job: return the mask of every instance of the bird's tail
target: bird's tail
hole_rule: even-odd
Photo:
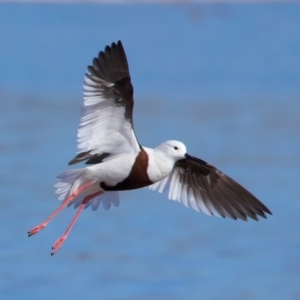
[[[85,192],[84,187],[90,183],[84,180],[84,173],[87,169],[76,169],[64,171],[58,176],[59,182],[55,184],[56,191],[55,193],[59,195],[58,200],[65,200],[76,191],[83,189],[77,196],[73,198],[71,202],[69,202],[67,206],[74,205],[74,208],[77,208],[82,202],[84,198],[88,193]],[[110,208],[112,204],[117,207],[119,204],[119,192],[105,192],[105,193],[96,197],[90,201],[86,204],[85,208],[90,207],[94,210],[98,208],[101,203],[106,210]]]
[[[72,192],[78,188],[80,184],[79,180],[78,180],[80,176],[86,170],[84,169],[73,169],[75,170],[70,170],[64,171],[59,175],[56,177],[60,180],[53,186],[57,189],[55,193],[59,195],[58,199],[61,200],[65,200]]]

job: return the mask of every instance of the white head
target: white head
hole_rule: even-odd
[[[187,152],[186,147],[183,143],[175,140],[169,140],[161,144],[157,147],[155,148],[161,151],[176,162],[177,160],[184,159]]]

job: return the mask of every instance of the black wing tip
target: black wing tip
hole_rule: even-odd
[[[105,49],[103,50],[105,51],[100,51],[99,53],[99,57],[104,54],[105,55],[111,55],[111,51],[114,50],[121,52],[123,52],[125,54],[124,48],[122,43],[121,40],[118,40],[116,43],[114,42],[111,43],[111,45],[106,45]]]
[[[256,212],[252,211],[251,214],[243,214],[243,218],[242,218],[238,216],[237,217],[235,220],[241,220],[246,222],[250,219],[251,219],[258,222],[260,219],[261,218],[267,219],[267,217],[266,213],[270,215],[272,215],[272,214],[268,209],[266,210],[261,210],[256,209]]]
[[[89,152],[83,152],[79,154],[68,163],[68,165],[71,165],[85,161],[86,161],[85,164],[97,164],[102,163],[104,159],[110,155],[109,153],[95,154],[90,154],[91,151],[87,151]]]
[[[107,45],[104,50],[99,52],[97,57],[93,58],[92,65],[89,65],[87,69],[89,73],[104,80],[108,82],[114,83],[125,78],[130,78],[129,68],[127,58],[121,41],[119,40],[118,42],[114,42],[110,45]]]
[[[270,214],[268,215],[273,215],[273,213],[266,207],[265,206],[264,212]]]
[[[68,165],[73,165],[80,162],[81,161],[76,158],[78,157],[73,158],[70,162],[69,160]]]
[[[102,163],[104,159],[110,155],[109,153],[104,153],[100,154],[96,154],[91,156],[85,163],[86,164],[97,164]]]
[[[90,151],[86,151],[88,152],[82,152],[80,153],[69,162],[68,165],[72,165],[83,161],[88,159],[92,157],[93,155],[90,154]]]
[[[271,211],[267,208],[264,205],[264,208],[260,208],[254,207],[253,206],[248,208],[244,207],[243,206],[244,212],[240,211],[239,210],[239,214],[241,214],[241,216],[234,216],[238,219],[236,220],[248,221],[248,219],[251,219],[255,221],[259,221],[261,217],[262,218],[267,219],[267,215],[266,214],[272,215]]]
[[[123,49],[123,46],[121,40],[116,41],[118,42],[112,42],[111,47],[111,48],[118,47],[122,47]],[[110,46],[105,46],[108,47]]]

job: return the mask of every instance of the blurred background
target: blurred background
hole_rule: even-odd
[[[0,178],[1,190],[0,213],[0,299],[98,299],[121,300],[242,299],[300,299],[300,236],[299,232],[300,194],[299,189],[300,169],[300,54],[300,4],[263,4],[191,4],[180,2],[173,4],[30,4],[0,4],[0,116],[1,132],[0,147],[1,161]],[[50,215],[59,204],[53,186],[59,173],[68,168],[67,162],[75,156],[77,127],[80,116],[83,77],[87,66],[104,46],[120,39],[125,47],[135,90],[135,129],[140,142],[146,146],[153,147],[168,139],[178,139],[185,143],[190,154],[201,158],[214,165],[246,187],[267,205],[274,214],[266,220],[243,222],[205,216],[167,199],[167,195],[153,192],[144,189],[121,193],[121,207],[108,210],[84,211],[65,244],[55,256],[50,256],[52,243],[64,232],[75,212],[72,208],[64,210],[39,234],[28,239],[27,231]]]

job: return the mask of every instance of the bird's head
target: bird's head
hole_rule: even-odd
[[[168,140],[158,146],[157,149],[158,149],[164,153],[164,154],[170,158],[175,162],[186,157],[187,149],[186,151],[186,146],[181,142],[174,140]]]

